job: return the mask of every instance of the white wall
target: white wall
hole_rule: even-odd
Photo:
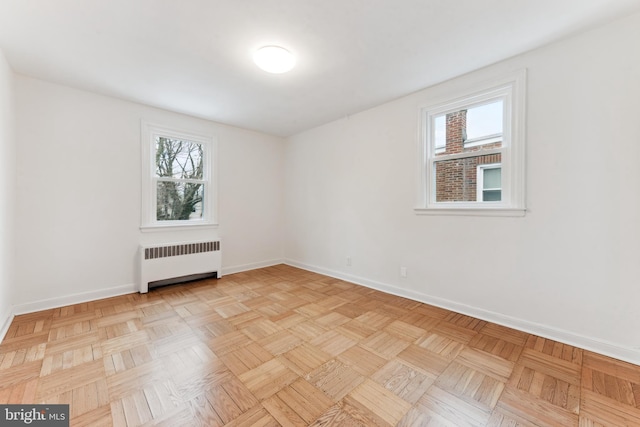
[[[282,261],[283,207],[283,143],[282,139],[65,87],[22,76],[16,76],[17,138],[16,280],[18,285],[16,297],[16,313],[98,297],[133,291],[136,278],[136,254],[139,243],[183,241],[221,236],[224,273],[275,263]],[[140,228],[141,159],[140,134],[141,119],[175,128],[212,135],[218,139],[219,169],[219,229],[141,233]]]
[[[285,204],[287,231],[284,253],[290,263],[444,306],[640,363],[640,309],[640,261],[640,119],[640,15],[635,15],[392,102],[289,138],[286,149]],[[527,130],[527,214],[524,218],[417,216],[412,209],[416,204],[419,108],[460,88],[523,68],[528,68]],[[408,278],[399,277],[399,266],[407,266]],[[352,266],[346,266],[346,257],[352,257]]]
[[[640,55],[635,42],[640,39],[640,14],[602,27],[288,139],[285,145],[281,139],[11,74],[5,60],[0,58],[0,316],[16,303],[16,313],[133,290],[138,243],[222,236],[224,273],[275,263],[284,256],[291,263],[569,342],[639,363],[640,276],[639,169],[640,149]],[[528,68],[527,195],[528,214],[523,218],[416,216],[413,211],[417,182],[418,108],[455,89],[520,68]],[[140,123],[140,119],[215,135],[219,142],[220,228],[211,232],[140,233]],[[399,266],[407,266],[408,278],[399,278]],[[345,266],[348,255],[353,265]]]
[[[13,272],[13,227],[15,196],[14,185],[15,145],[13,73],[6,60],[2,51],[0,51],[0,339],[3,337],[11,317],[15,284]]]

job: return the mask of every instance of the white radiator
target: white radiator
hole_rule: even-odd
[[[216,273],[217,278],[221,278],[221,253],[219,240],[182,243],[172,243],[150,246],[140,246],[139,257],[140,263],[139,274],[139,287],[140,293],[147,293],[149,289],[149,283],[162,280],[178,278],[186,276],[211,273]]]

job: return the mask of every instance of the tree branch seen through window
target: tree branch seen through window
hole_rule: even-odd
[[[157,196],[156,217],[157,221],[167,221],[201,219],[203,215],[204,188],[205,184],[203,173],[203,145],[197,143],[164,137],[157,137],[155,159],[157,183]]]

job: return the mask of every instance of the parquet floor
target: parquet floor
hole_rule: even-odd
[[[640,426],[640,367],[487,322],[320,275],[282,265],[210,280],[157,289],[145,295],[131,294],[16,317],[0,347],[0,403],[70,403],[71,425],[260,426],[391,426]]]

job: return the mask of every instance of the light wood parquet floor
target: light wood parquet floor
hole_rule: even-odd
[[[584,350],[424,304],[288,266],[281,265],[210,280],[157,289],[145,295],[131,294],[16,317],[0,347],[0,403],[70,403],[71,426],[118,426],[158,425],[165,426],[364,426],[375,425],[386,426],[640,426],[640,367]]]

